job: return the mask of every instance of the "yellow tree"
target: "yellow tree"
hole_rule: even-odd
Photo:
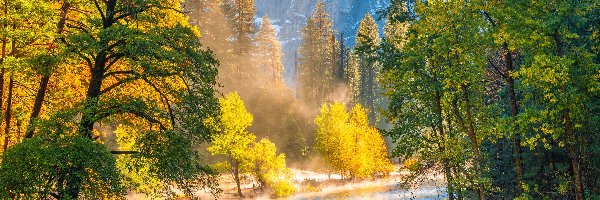
[[[387,153],[387,148],[380,132],[378,129],[369,125],[369,120],[366,109],[361,104],[357,104],[350,112],[351,117],[350,120],[350,124],[355,134],[355,146],[357,154],[357,161],[355,169],[356,176],[360,178],[364,178],[375,175],[379,175],[384,176],[391,172],[394,168],[389,159]]]
[[[285,168],[285,155],[281,154],[277,155],[277,149],[274,143],[271,142],[267,139],[262,139],[253,145],[251,157],[252,157],[252,173],[257,179],[261,187],[266,187],[268,178],[274,173],[277,173],[277,170]]]
[[[280,197],[288,196],[293,193],[295,189],[292,183],[292,178],[290,170],[286,166],[285,154],[277,154],[277,149],[274,143],[273,143],[267,139],[262,139],[253,145],[251,154],[250,154],[252,162],[252,169],[251,171],[253,175],[257,180],[262,188],[267,187],[273,191],[275,196]]]
[[[213,136],[213,143],[207,150],[213,155],[223,155],[227,157],[228,162],[223,163],[228,170],[233,174],[237,187],[237,192],[239,196],[243,196],[240,184],[240,173],[244,173],[250,171],[252,162],[250,154],[251,154],[251,145],[254,141],[256,136],[246,130],[252,123],[253,117],[246,109],[243,102],[237,92],[234,92],[227,95],[223,98],[219,99],[219,104],[221,108],[221,114],[217,122],[220,134]]]
[[[354,144],[352,132],[348,126],[349,114],[347,113],[343,104],[338,102],[330,105],[324,104],[321,109],[320,114],[315,120],[318,127],[316,135],[316,142],[315,146],[316,148],[334,171],[343,175],[349,175],[347,174],[352,166],[352,162],[354,158],[353,145]]]
[[[345,176],[349,176],[353,178],[367,178],[376,175],[386,175],[393,170],[393,166],[390,162],[387,156],[387,149],[384,143],[382,135],[376,128],[369,126],[368,116],[365,109],[358,103],[349,114],[343,103],[335,103],[331,105],[324,105],[321,110],[321,114],[317,117],[315,121],[318,126],[316,141],[316,146],[326,161],[328,161],[333,170]]]
[[[47,63],[54,63],[54,59],[44,54],[48,42],[52,37],[52,30],[56,20],[52,2],[47,1],[37,0],[12,0],[10,1],[3,1],[0,5],[0,46],[0,108],[2,111],[4,126],[2,131],[4,136],[3,151],[20,138],[22,129],[26,124],[24,118],[28,111],[25,105],[29,106],[29,88],[34,87],[31,80],[31,74],[39,73],[43,70],[37,65],[43,65]],[[2,104],[6,102],[5,106]]]

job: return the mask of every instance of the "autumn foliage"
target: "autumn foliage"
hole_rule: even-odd
[[[318,126],[318,130],[316,138],[316,147],[323,157],[329,164],[333,172],[341,174],[345,177],[356,178],[370,178],[380,176],[386,176],[389,172],[393,171],[393,166],[390,162],[387,156],[387,150],[382,136],[379,130],[369,125],[367,114],[365,109],[358,103],[348,114],[345,107],[342,103],[329,104],[323,105],[320,114],[314,121]]]
[[[255,142],[256,136],[252,133],[248,132],[247,128],[252,125],[253,117],[246,109],[243,102],[237,92],[233,92],[220,99],[221,113],[219,119],[213,119],[206,121],[218,129],[220,133],[214,136],[212,144],[207,150],[213,155],[222,155],[226,157],[226,161],[214,164],[218,168],[223,169],[231,173],[237,185],[237,192],[239,196],[243,196],[241,189],[241,174],[251,174],[257,181],[262,189],[267,188],[273,190],[275,196],[287,196],[293,193],[295,189],[292,183],[292,178],[290,172],[287,168],[284,154],[277,154],[277,149],[275,144],[266,139],[262,139],[258,142]]]

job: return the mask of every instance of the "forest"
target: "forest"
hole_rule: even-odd
[[[310,0],[310,13],[300,21],[285,21],[257,11],[257,4],[282,2],[270,0],[0,0],[0,195],[0,199],[402,199],[519,199],[600,199],[600,70],[600,0],[563,1],[552,0],[385,0],[386,6],[365,13],[356,24],[355,33],[343,32],[333,19],[342,3],[336,0]],[[282,26],[296,26],[299,38],[282,40]],[[296,40],[299,45],[292,55],[282,53]]]

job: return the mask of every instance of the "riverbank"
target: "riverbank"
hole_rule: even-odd
[[[431,176],[421,183],[408,188],[403,187],[399,184],[404,177],[408,175],[407,171],[393,172],[387,177],[378,179],[357,181],[347,180],[342,180],[341,176],[333,174],[326,174],[297,169],[291,169],[294,174],[294,178],[297,191],[294,195],[283,199],[295,200],[298,199],[321,199],[325,198],[346,199],[441,199],[445,198],[445,190],[442,176]],[[236,193],[236,187],[231,175],[223,175],[220,181],[223,192],[217,199],[254,199],[258,200],[267,199],[272,199],[269,191],[260,190],[255,188],[256,184],[252,181],[247,179],[242,184],[242,191],[244,198],[238,197]],[[216,199],[206,192],[200,192],[196,194],[202,199]]]
[[[327,174],[298,169],[290,168],[294,176],[294,180],[297,191],[294,195],[283,199],[293,200],[320,199],[415,199],[421,200],[438,199],[442,199],[446,198],[444,185],[444,180],[442,176],[431,175],[419,184],[408,187],[404,187],[400,185],[401,180],[410,174],[406,171],[401,171],[397,166],[395,172],[390,173],[388,177],[370,180],[343,180],[341,176],[334,174]],[[261,200],[272,199],[270,191],[266,190],[261,190],[257,188],[257,183],[248,177],[244,178],[241,185],[243,198],[238,196],[235,182],[230,174],[222,174],[219,180],[220,187],[223,191],[218,198],[213,197],[208,191],[198,191],[195,195],[201,199],[218,199],[229,200],[248,199]],[[147,199],[144,195],[136,194],[130,194],[126,199],[139,200]]]

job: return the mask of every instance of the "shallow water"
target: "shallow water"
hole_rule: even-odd
[[[324,200],[328,199],[343,200],[365,199],[390,200],[401,200],[405,199],[426,200],[431,200],[446,199],[445,188],[427,187],[415,189],[402,189],[395,185],[390,185],[388,186],[366,187],[343,189],[345,190],[326,191],[315,193],[300,194],[300,195],[289,198],[291,200]]]

